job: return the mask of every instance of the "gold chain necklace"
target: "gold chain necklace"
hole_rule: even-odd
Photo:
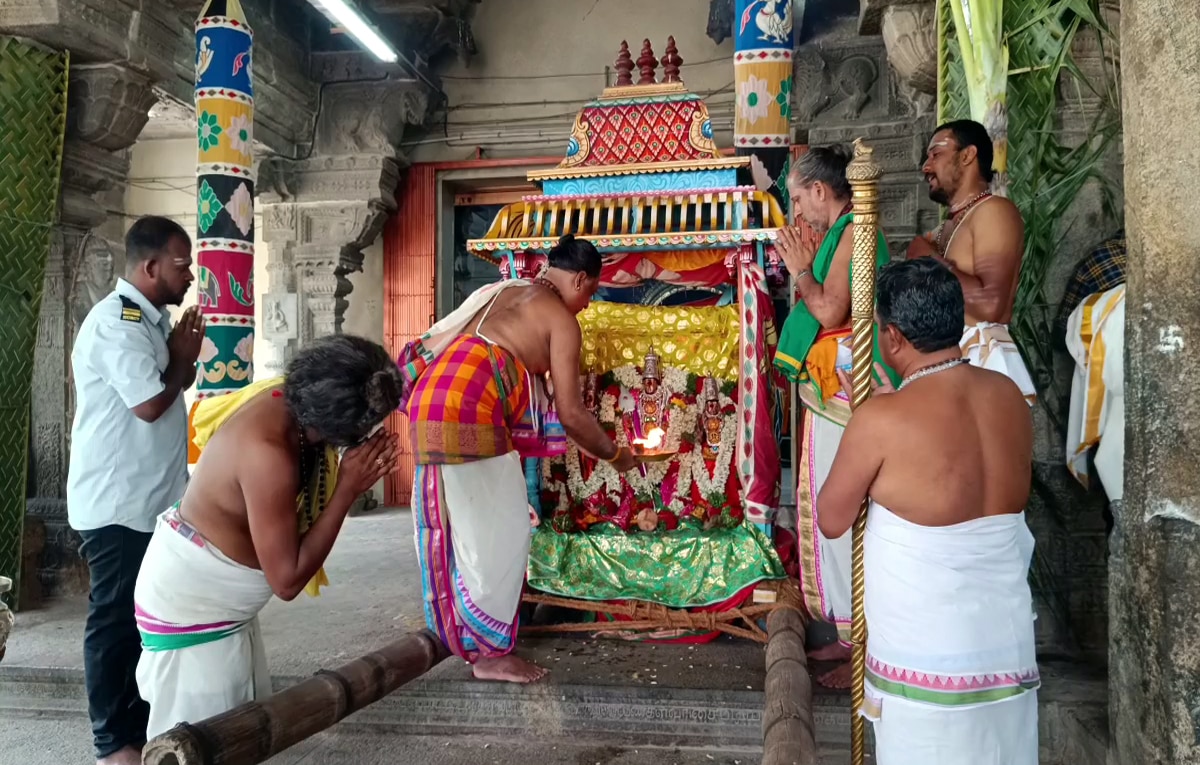
[[[958,358],[935,364],[919,369],[903,379],[897,390],[902,390],[903,388],[916,380],[944,371],[954,368],[968,361],[966,359]]]

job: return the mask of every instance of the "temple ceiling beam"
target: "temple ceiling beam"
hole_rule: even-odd
[[[194,18],[197,2],[126,2],[122,0],[14,0],[0,7],[0,33],[30,38],[54,48],[71,50],[73,67],[81,64],[112,63],[143,73],[167,97],[181,104],[192,104],[195,78]],[[256,137],[273,150],[291,153],[310,131],[317,104],[317,84],[307,76],[307,25],[285,20],[287,8],[272,0],[243,0],[247,12],[262,31],[255,45]]]

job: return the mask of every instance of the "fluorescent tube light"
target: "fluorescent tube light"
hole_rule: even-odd
[[[348,4],[345,0],[312,0],[325,9],[341,25],[365,48],[382,61],[391,63],[398,61],[398,54],[366,21],[357,9]]]

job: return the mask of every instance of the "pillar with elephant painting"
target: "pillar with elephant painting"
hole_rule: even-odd
[[[197,400],[238,390],[251,382],[254,333],[254,214],[253,123],[254,107],[252,65],[253,34],[238,0],[207,0],[196,23],[196,84],[195,95],[198,143],[196,260],[198,303],[206,318],[206,335],[200,357],[201,371],[197,384]]]
[[[591,241],[604,256],[601,286],[592,305],[579,316],[583,337],[579,383],[585,400],[617,444],[640,446],[652,460],[624,475],[570,445],[565,456],[540,460],[532,499],[542,518],[533,535],[528,574],[532,600],[552,601],[615,622],[612,631],[626,637],[707,641],[722,631],[766,639],[754,620],[741,628],[720,617],[716,628],[633,618],[626,607],[630,600],[676,612],[714,611],[728,613],[764,600],[786,575],[772,538],[779,499],[778,392],[771,379],[776,334],[769,289],[782,275],[772,244],[784,216],[774,195],[737,182],[750,159],[723,156],[714,142],[706,104],[679,80],[679,51],[668,41],[660,80],[651,43],[645,40],[636,59],[624,43],[616,63],[618,81],[578,113],[564,159],[554,169],[529,173],[542,191],[502,210],[485,238],[467,242],[470,253],[498,265],[502,278],[535,276],[542,254],[568,232]]]

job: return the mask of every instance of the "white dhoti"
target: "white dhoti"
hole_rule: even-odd
[[[174,507],[159,518],[135,585],[135,614],[144,647],[136,672],[139,693],[151,705],[147,735],[152,738],[185,721],[194,723],[271,694],[271,681],[257,616],[273,594],[262,571],[252,569],[231,560],[179,519]]]
[[[1095,446],[1094,468],[1110,501],[1120,501],[1123,495],[1124,437],[1124,347],[1125,285],[1089,296],[1069,316],[1065,343],[1076,363],[1072,384],[1066,444],[1067,464],[1073,475],[1085,486],[1089,486],[1088,452]]]
[[[422,571],[424,606],[427,623],[453,653],[470,661],[506,655],[513,650],[517,629],[517,616],[527,571],[530,540],[527,488],[520,459],[516,451],[505,455],[461,464],[421,465],[417,467],[412,503],[418,556]]]
[[[912,524],[873,502],[868,517],[864,552],[866,617],[868,628],[865,699],[860,713],[875,724],[878,765],[1038,765],[1037,688],[1041,685],[1035,655],[1032,599],[1027,578],[1034,542],[1022,514],[987,517],[947,527],[926,527]]]
[[[807,611],[812,618],[836,624],[840,641],[848,644],[850,637],[852,598],[851,593],[851,557],[852,535],[844,534],[836,539],[829,539],[819,530],[817,498],[829,474],[850,414],[850,403],[842,389],[822,406],[812,399],[809,387],[801,386],[801,400],[804,406],[797,471],[797,529],[801,593]],[[852,360],[850,336],[838,338],[837,365],[849,369]]]
[[[1036,389],[1021,354],[1010,333],[1007,325],[988,322],[983,322],[965,326],[960,345],[963,355],[972,365],[1004,374],[1016,384],[1031,406],[1037,401]]]

